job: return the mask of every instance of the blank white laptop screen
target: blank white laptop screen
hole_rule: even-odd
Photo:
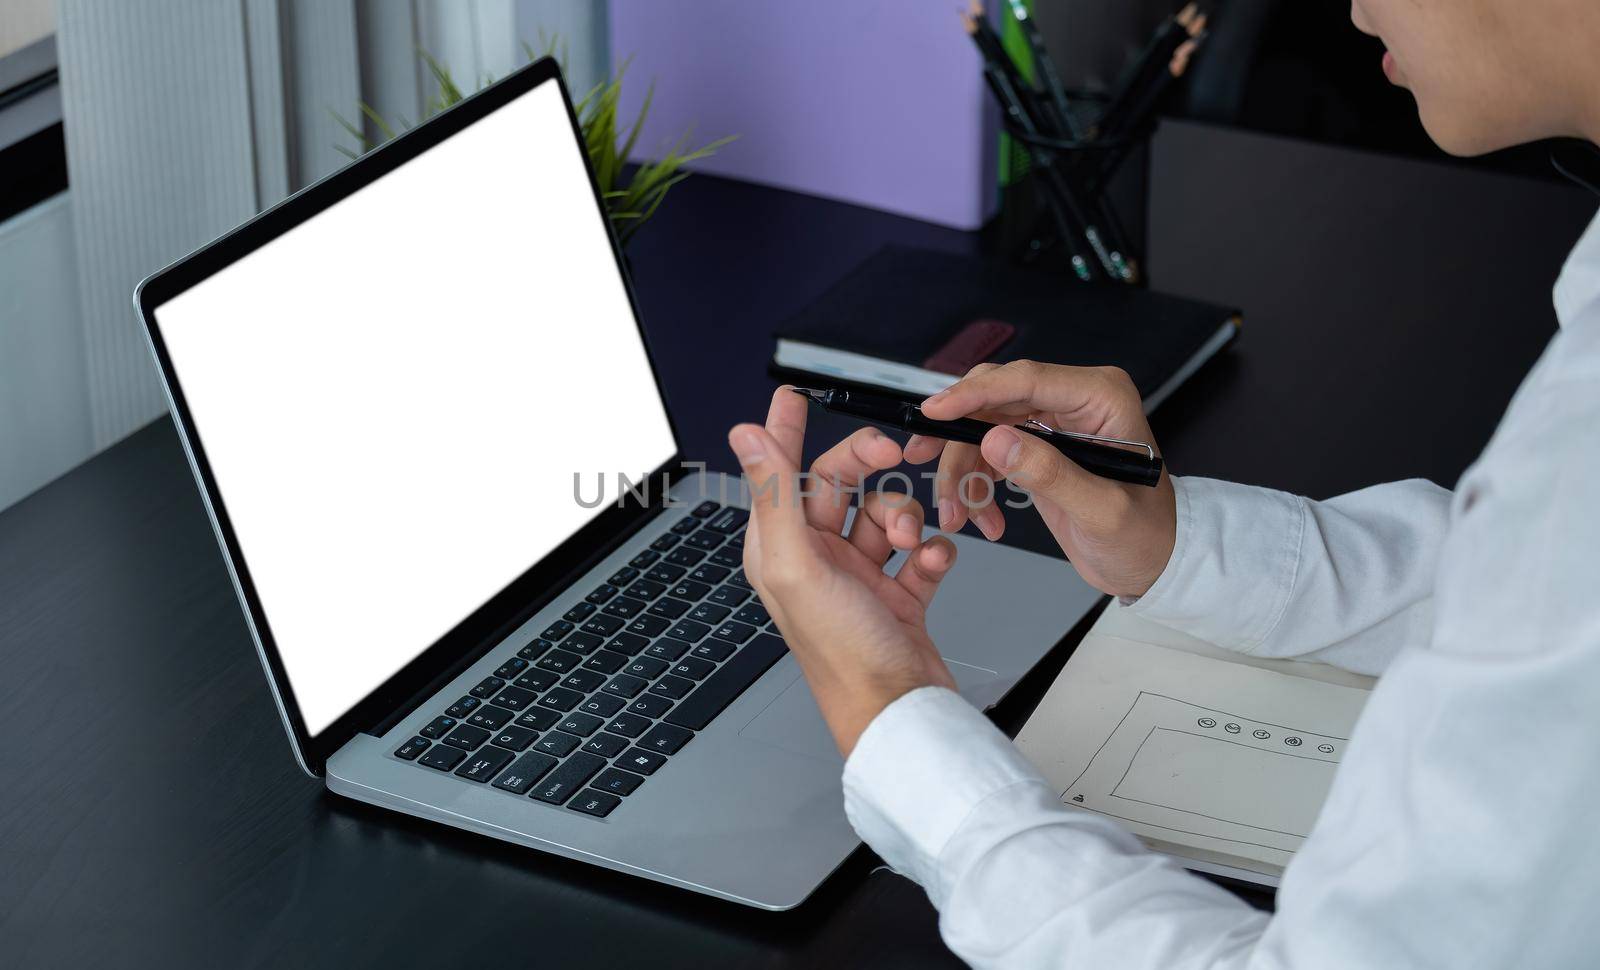
[[[595,475],[625,473],[635,481],[672,458],[675,443],[557,84],[545,83],[155,309],[155,317],[309,732],[314,736],[604,509],[579,506],[573,476],[582,473],[585,501],[593,504]]]

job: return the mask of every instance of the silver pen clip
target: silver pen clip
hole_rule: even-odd
[[[1024,424],[1053,435],[1060,435],[1080,440],[1124,446],[1144,449],[1151,460],[1156,458],[1152,445],[1148,443],[1078,432],[1068,431],[1054,428],[1035,418],[1029,418]]]

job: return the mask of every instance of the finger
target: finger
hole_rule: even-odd
[[[978,447],[969,444],[950,442],[943,449],[934,483],[935,503],[940,529],[949,532],[958,531],[967,522],[967,508],[959,496],[960,483],[967,474],[976,470],[982,458]]]
[[[875,490],[867,495],[855,519],[855,523],[861,523],[864,519],[870,522],[885,535],[889,545],[896,549],[912,549],[921,543],[924,523],[924,509],[912,496],[899,493],[887,493]]]
[[[944,439],[937,438],[920,435],[911,435],[903,449],[903,460],[909,464],[918,465],[923,464],[941,454],[946,444]]]
[[[1116,386],[1115,369],[1048,365],[1023,359],[970,376],[924,401],[921,407],[927,417],[937,420],[952,420],[975,413],[1024,405],[1028,410],[1068,413],[1087,408],[1103,410],[1112,404],[1124,404],[1125,390]]]
[[[868,560],[876,566],[881,567],[895,550],[885,529],[880,507],[878,514],[873,514],[873,507],[882,505],[882,499],[874,493],[866,498],[851,523],[848,540]]]
[[[1082,468],[1039,437],[1000,426],[987,433],[982,444],[984,458],[1013,483],[1074,515],[1090,513],[1112,501],[1127,499],[1121,487]]]
[[[777,442],[779,450],[794,469],[800,468],[803,457],[803,448],[809,401],[795,392],[792,385],[781,385],[773,394],[766,422],[766,429]]]
[[[816,529],[836,533],[841,532],[853,493],[870,474],[899,465],[902,451],[895,442],[876,428],[866,427],[858,430],[826,452],[813,463],[805,501],[806,518]]]
[[[981,459],[973,471],[966,476],[962,484],[962,496],[969,517],[986,538],[992,541],[998,540],[1004,532],[1004,517],[997,504],[1000,474],[986,459]]]
[[[896,576],[896,581],[919,601],[925,609],[931,604],[941,582],[955,564],[956,552],[955,545],[943,536],[935,536],[912,551]]]
[[[752,424],[740,424],[729,432],[729,443],[740,463],[750,487],[751,527],[759,532],[764,557],[786,550],[808,548],[805,540],[807,527],[799,498],[798,470],[785,455],[777,439],[765,428]]]

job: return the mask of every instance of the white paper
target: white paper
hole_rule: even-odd
[[[1153,847],[1183,857],[1277,876],[1311,831],[1368,692],[1364,687],[1325,682],[1320,665],[1278,663],[1269,670],[1181,647],[1163,646],[1106,633],[1104,628],[1127,630],[1131,624],[1114,607],[1084,640],[1016,740],[1020,749],[1058,789],[1063,803],[1117,818]]]

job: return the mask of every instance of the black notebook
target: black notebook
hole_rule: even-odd
[[[790,379],[852,384],[922,397],[944,388],[977,362],[1023,359],[1083,366],[1116,365],[1129,372],[1150,411],[1235,337],[1242,319],[1239,310],[1119,285],[1090,286],[1068,278],[972,257],[905,247],[885,247],[842,279],[780,330],[772,365],[775,372]]]

